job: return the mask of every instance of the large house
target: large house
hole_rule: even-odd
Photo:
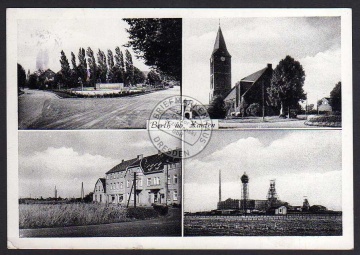
[[[105,173],[105,178],[99,178],[95,185],[93,197],[93,202],[120,204],[126,206],[132,206],[136,203],[139,206],[150,206],[154,204],[181,204],[181,182],[182,178],[181,173],[181,159],[172,157],[160,151],[156,154],[145,157],[139,155],[135,158],[128,160],[124,160]]]

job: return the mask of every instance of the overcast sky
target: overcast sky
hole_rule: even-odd
[[[337,82],[341,80],[341,26],[340,17],[318,17],[268,18],[221,18],[221,27],[229,53],[232,55],[232,87],[238,81],[252,73],[264,68],[271,62],[274,69],[279,61],[289,55],[301,63],[305,71],[306,76],[304,89],[308,94],[308,103],[316,103],[317,98],[329,96],[330,92]],[[196,98],[206,104],[208,103],[210,86],[210,59],[219,25],[219,19],[183,19],[183,75],[184,79],[183,93]]]
[[[65,18],[53,19],[32,19],[18,20],[18,62],[23,66],[26,72],[29,68],[31,72],[35,71],[37,67],[37,59],[42,60],[46,67],[56,72],[60,70],[60,53],[63,49],[71,66],[71,51],[74,52],[78,65],[79,62],[77,57],[80,47],[86,49],[91,46],[97,60],[96,54],[99,48],[107,54],[108,49],[112,50],[115,56],[115,49],[118,45],[125,55],[126,48],[122,46],[128,42],[128,33],[124,30],[129,27],[126,22],[121,19],[121,17],[115,18],[94,18],[89,18],[89,15],[83,17],[81,12],[75,16]],[[132,50],[128,48],[133,57],[134,65],[143,71],[148,71],[149,67],[144,64],[142,60],[137,60]]]
[[[44,197],[54,196],[54,187],[57,186],[59,196],[64,197],[80,197],[81,185],[83,181],[85,194],[92,192],[97,179],[101,177],[105,177],[105,173],[124,159],[126,160],[135,158],[140,154],[147,156],[157,153],[157,149],[152,145],[147,130],[135,130],[123,131],[78,131],[56,132],[33,131],[31,132],[19,132],[19,197],[38,197],[43,196]],[[181,147],[180,141],[169,136],[162,138],[167,141],[172,148]]]
[[[221,168],[222,182],[222,201],[228,198],[241,199],[241,176],[245,171],[250,178],[249,185],[249,195],[251,199],[266,199],[270,180],[276,179],[276,189],[280,199],[294,205],[302,205],[303,200],[306,195],[311,205],[318,204],[326,206],[330,209],[341,210],[342,171],[341,150],[341,131],[329,130],[307,130],[301,131],[274,130],[260,131],[219,131],[213,132],[210,142],[203,152],[196,156],[185,160],[184,185],[184,211],[196,211],[216,209],[219,196],[219,172]]]

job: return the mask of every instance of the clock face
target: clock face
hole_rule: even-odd
[[[225,57],[221,57],[221,61],[225,61]]]

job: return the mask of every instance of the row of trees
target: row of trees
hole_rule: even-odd
[[[124,83],[124,86],[127,86],[144,82],[146,78],[143,72],[133,65],[133,61],[131,53],[126,48],[125,53],[125,58],[119,47],[116,47],[114,56],[112,50],[108,49],[106,53],[99,48],[96,57],[92,49],[89,47],[85,50],[84,48],[80,48],[77,56],[78,58],[78,63],[77,63],[75,54],[71,51],[71,68],[67,57],[63,51],[61,51],[60,63],[61,65],[60,78],[63,83],[71,87],[76,87],[81,83],[85,86],[95,86],[96,83]]]

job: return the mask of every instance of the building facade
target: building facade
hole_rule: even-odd
[[[156,154],[145,157],[139,155],[135,158],[128,160],[124,160],[105,173],[104,193],[101,194],[99,188],[102,182],[101,178],[96,182],[94,190],[93,201],[97,202],[119,204],[126,206],[150,206],[154,204],[161,204],[165,205],[176,204],[181,204],[181,199],[182,189],[181,182],[182,178],[181,173],[181,159],[172,157],[160,152]],[[100,195],[102,195],[104,199],[100,199]]]
[[[225,42],[220,26],[219,27],[215,42],[213,51],[210,58],[210,87],[209,102],[211,102],[215,96],[222,96],[224,99],[231,89],[231,56],[228,51]]]

